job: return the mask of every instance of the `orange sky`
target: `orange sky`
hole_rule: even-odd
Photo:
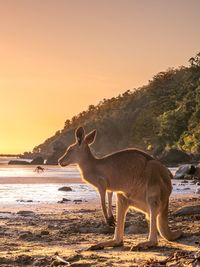
[[[147,83],[155,73],[173,66],[186,65],[189,58],[200,51],[200,36],[199,32],[200,18],[200,0],[175,0],[171,1],[153,0],[45,0],[0,0],[0,126],[0,153],[18,153],[30,150],[63,127],[65,120],[85,109],[90,104],[95,104],[104,98],[115,96],[124,91]]]

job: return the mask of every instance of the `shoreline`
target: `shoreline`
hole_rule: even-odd
[[[0,179],[0,184],[60,184],[58,183],[65,184],[73,183],[78,184],[82,184],[85,182],[80,178],[64,178],[58,177],[60,178],[52,177],[25,177],[27,178],[21,177],[4,177]]]

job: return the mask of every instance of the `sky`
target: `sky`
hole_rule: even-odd
[[[120,94],[127,90],[144,85],[157,73],[171,67],[175,67],[188,64],[188,59],[200,51],[200,36],[199,32],[200,18],[200,0],[173,0],[168,1],[160,0],[42,0],[0,0],[0,131],[0,153],[21,153],[29,151],[59,130],[63,128],[65,120],[86,109],[91,104],[96,104],[104,98],[109,98]]]

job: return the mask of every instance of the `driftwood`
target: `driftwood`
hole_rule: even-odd
[[[51,263],[50,267],[59,266],[61,265],[66,266],[70,266],[70,263],[64,259],[59,256],[60,255],[54,255],[56,256],[54,261]]]

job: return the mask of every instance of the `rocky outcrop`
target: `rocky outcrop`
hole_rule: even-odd
[[[29,162],[25,160],[10,160],[8,163],[8,164],[13,165],[43,165],[44,163],[44,159],[40,156],[39,156],[35,158],[30,162]]]
[[[176,172],[174,176],[174,179],[190,179],[199,180],[200,178],[200,165],[194,166],[196,165],[186,164],[181,166],[180,166]]]
[[[35,158],[29,163],[32,165],[43,165],[44,163],[44,159],[40,156],[39,156]]]
[[[29,163],[29,162],[22,160],[11,160],[7,163],[10,165],[28,165]]]

